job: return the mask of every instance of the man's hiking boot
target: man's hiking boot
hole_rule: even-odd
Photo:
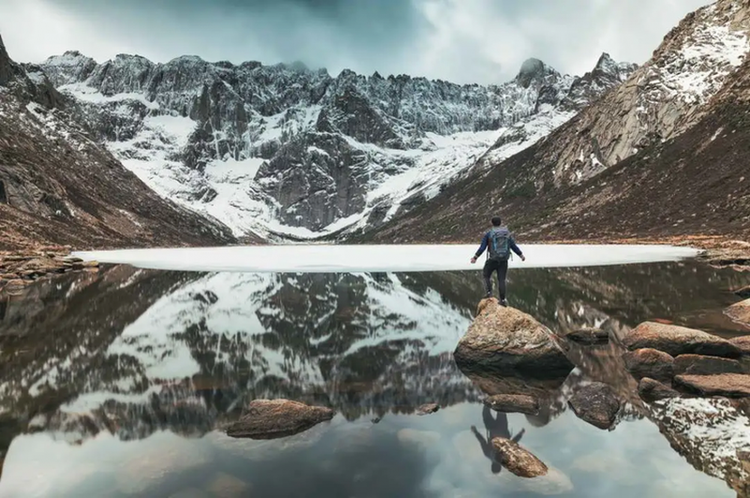
[[[505,307],[507,307],[508,306],[507,301],[506,299],[501,299],[500,302],[501,305]]]

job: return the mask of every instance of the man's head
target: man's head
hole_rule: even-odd
[[[497,217],[493,217],[491,221],[493,226],[497,227],[501,226],[502,220],[499,216],[495,216]]]

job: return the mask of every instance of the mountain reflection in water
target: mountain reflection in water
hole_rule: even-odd
[[[13,496],[24,486],[29,496],[63,496],[64,487],[37,488],[8,472],[12,465],[21,474],[32,451],[47,452],[42,436],[95,455],[116,453],[115,441],[143,441],[141,449],[162,458],[156,440],[174,449],[166,461],[186,452],[197,455],[181,467],[211,480],[217,471],[238,490],[244,482],[235,457],[253,461],[253,489],[271,485],[258,476],[279,474],[269,467],[284,461],[286,468],[297,468],[310,454],[322,457],[345,447],[351,453],[346,464],[370,469],[357,481],[350,470],[295,471],[295,482],[278,488],[267,487],[264,496],[282,496],[316,482],[332,496],[449,496],[474,469],[448,482],[426,478],[444,466],[445,455],[473,451],[483,458],[484,475],[472,487],[479,496],[497,486],[519,496],[540,492],[491,467],[470,428],[487,420],[479,402],[499,381],[462,374],[453,361],[452,350],[469,325],[483,289],[477,272],[394,274],[191,274],[113,267],[94,273],[70,275],[36,284],[25,294],[0,301],[0,451],[6,462],[0,489]],[[596,325],[618,337],[641,321],[658,318],[730,336],[749,332],[727,320],[720,310],[735,301],[729,290],[749,283],[750,277],[730,270],[720,271],[689,263],[575,269],[512,271],[509,285],[510,303],[559,332]],[[273,442],[227,442],[216,430],[237,419],[250,399],[287,398],[335,408],[337,418],[300,435]],[[601,437],[569,414],[565,404],[552,395],[539,416],[508,415],[503,424],[524,429],[522,444],[534,444],[551,462],[576,460],[564,440],[583,430],[591,442]],[[554,394],[590,377],[617,375],[605,346],[595,354],[576,350],[578,370],[544,389]],[[69,485],[67,493],[108,489],[114,497],[128,491],[113,484],[105,468],[91,463],[90,476]],[[174,480],[146,481],[134,492],[157,496],[181,482],[177,473]],[[572,493],[575,469],[544,484],[562,495]],[[438,402],[444,410],[426,417],[410,417],[421,404]],[[614,496],[625,496],[639,486],[637,482],[610,487]],[[720,481],[712,479],[705,486],[693,483],[695,490],[729,491]],[[553,425],[561,444],[557,449],[542,436]],[[657,428],[644,419],[636,432],[658,434]],[[682,462],[681,472],[693,472],[695,483],[707,478]],[[625,421],[643,419],[642,410],[625,411]],[[389,485],[375,478],[380,471],[395,476]],[[632,382],[632,378],[611,378],[612,384]],[[197,457],[209,445],[212,458]],[[135,468],[132,474],[149,473],[148,468]],[[462,472],[463,464],[442,476]],[[291,455],[281,456],[285,448],[295,448]],[[653,442],[639,440],[644,449]]]

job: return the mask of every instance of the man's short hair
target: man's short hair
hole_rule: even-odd
[[[496,216],[497,217],[493,217],[491,221],[493,226],[497,226],[496,227],[501,225],[502,221],[500,217]]]

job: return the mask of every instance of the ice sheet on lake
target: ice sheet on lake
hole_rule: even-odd
[[[86,261],[97,261],[101,263],[126,264],[141,268],[192,271],[276,272],[310,273],[451,271],[481,269],[483,258],[474,265],[469,262],[479,245],[270,245],[264,246],[200,248],[133,249],[127,250],[77,252],[72,254]],[[646,245],[520,245],[527,259],[525,263],[514,255],[509,267],[573,267],[673,261],[694,257],[699,254],[698,250],[685,247]]]

